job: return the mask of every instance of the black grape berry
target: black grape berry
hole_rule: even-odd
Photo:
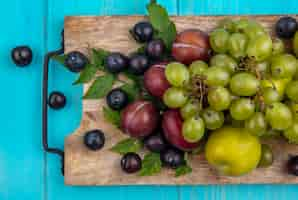
[[[118,73],[122,71],[128,67],[128,58],[124,55],[120,53],[116,52],[112,53],[111,53],[106,57],[105,64],[107,70],[112,73]]]
[[[159,153],[165,150],[167,146],[165,139],[159,134],[155,134],[157,135],[151,135],[147,137],[144,141],[144,144],[145,146],[149,151]]]
[[[121,167],[124,172],[129,173],[134,173],[138,171],[142,168],[142,161],[139,155],[135,153],[127,153],[122,157],[121,162]]]
[[[152,39],[154,30],[153,29],[152,25],[148,22],[140,22],[136,24],[135,24],[132,30],[131,31],[132,36],[133,36],[136,41],[142,43],[150,41]]]
[[[65,107],[66,103],[66,98],[64,94],[60,92],[56,91],[52,92],[51,93],[48,100],[48,105],[53,109],[57,110],[62,108]]]
[[[78,51],[73,51],[67,54],[65,59],[65,63],[64,63],[67,68],[72,72],[76,73],[82,71],[84,69],[88,62],[88,58],[85,55]]]
[[[33,53],[32,55],[32,50],[27,46],[17,46],[19,47],[15,47],[11,52],[11,56],[13,61],[17,66],[22,67],[29,65],[32,61]]]
[[[135,54],[130,58],[129,67],[130,72],[136,75],[140,75],[144,74],[144,73],[150,66],[149,60],[147,56],[138,54]]]
[[[181,151],[171,148],[166,150],[162,152],[161,151],[160,158],[164,166],[169,167],[175,169],[184,164],[185,164],[184,155]]]
[[[157,40],[153,40],[148,43],[145,50],[147,55],[151,58],[156,59],[160,59],[163,55],[165,51],[165,45],[163,41],[159,39],[155,39]]]
[[[84,137],[84,143],[89,150],[95,151],[100,149],[104,146],[105,142],[105,138],[104,133],[100,130],[95,129],[87,132]]]
[[[106,97],[106,101],[109,107],[115,110],[120,110],[126,106],[128,102],[128,96],[122,89],[118,88],[111,90]]]
[[[287,39],[292,38],[297,30],[298,27],[296,19],[295,19],[291,17],[282,17],[277,21],[275,29],[276,29],[276,33],[278,37]]]
[[[287,167],[288,173],[293,175],[298,176],[298,156],[293,156],[288,160],[287,165]]]

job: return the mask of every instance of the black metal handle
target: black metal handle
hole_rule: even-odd
[[[42,138],[43,148],[46,152],[56,154],[61,157],[61,169],[63,176],[64,174],[64,151],[60,149],[56,148],[49,147],[48,142],[48,100],[47,102],[48,96],[48,75],[49,65],[50,59],[54,56],[60,55],[64,53],[64,33],[62,30],[62,37],[61,48],[55,51],[48,52],[45,56],[44,58],[43,69],[43,77],[42,98]]]

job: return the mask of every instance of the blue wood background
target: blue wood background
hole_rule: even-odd
[[[136,187],[132,186],[110,187],[74,187],[64,186],[62,177],[60,173],[60,164],[57,157],[43,153],[41,146],[41,90],[42,58],[45,52],[59,47],[60,32],[63,26],[63,18],[67,15],[100,15],[145,14],[145,4],[149,1],[135,0],[24,0],[2,0],[2,5],[0,9],[1,28],[0,51],[0,81],[1,85],[0,112],[1,131],[0,136],[0,200],[17,200],[21,199],[40,200],[87,200],[101,199],[118,200],[151,199],[173,200],[180,199],[185,200],[192,199],[223,199],[234,200],[251,199],[289,200],[298,198],[298,187],[294,185],[245,185],[223,186],[146,186]],[[210,15],[233,14],[298,14],[298,4],[296,0],[159,0],[165,6],[172,15]],[[73,131],[79,124],[81,116],[81,102],[80,98],[83,88],[71,86],[75,76],[53,62],[50,73],[50,90],[59,90],[65,93],[68,99],[67,107],[60,111],[50,111],[50,144],[63,148],[64,137]],[[33,64],[26,68],[18,68],[14,66],[10,58],[10,51],[15,45],[26,44],[32,47],[34,54]]]

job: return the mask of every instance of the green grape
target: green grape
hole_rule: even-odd
[[[192,77],[194,76],[198,76],[203,75],[206,70],[207,70],[208,66],[204,61],[198,60],[199,61],[194,61],[189,67],[190,76]]]
[[[213,66],[209,68],[208,68],[205,73],[206,79],[206,84],[209,86],[224,86],[228,84],[230,79],[230,73],[221,67]]]
[[[190,119],[185,120],[182,127],[182,134],[184,139],[189,142],[198,142],[204,135],[205,130],[205,126],[203,120],[199,117],[195,117],[197,116],[189,118]]]
[[[253,58],[257,61],[262,61],[270,57],[272,53],[272,42],[271,38],[269,34],[262,34],[264,35],[260,35],[249,41],[247,47],[246,52],[248,56]]]
[[[261,158],[258,164],[259,165],[257,166],[262,168],[271,166],[274,160],[273,154],[272,150],[269,145],[265,144],[262,144],[261,149]]]
[[[286,94],[290,100],[297,102],[298,102],[298,81],[292,81],[288,83],[286,89]]]
[[[230,105],[231,101],[231,96],[229,90],[224,87],[220,86],[213,88],[208,92],[208,102],[211,108],[217,111],[222,111],[228,109]]]
[[[285,104],[278,102],[276,102],[267,107],[265,114],[266,121],[268,122],[273,129],[280,130],[285,130],[291,126],[293,119],[291,111]]]
[[[259,137],[265,134],[267,128],[267,124],[264,116],[263,113],[259,112],[257,112],[253,114],[249,119],[245,120],[245,127],[248,131],[254,135]]]
[[[298,122],[294,122],[290,127],[283,132],[284,137],[291,143],[296,144],[298,144]]]
[[[285,52],[285,46],[282,40],[278,38],[274,38],[273,42],[272,55],[276,55],[281,54]]]
[[[276,89],[269,87],[266,88],[265,87],[262,93],[263,99],[263,100],[266,105],[269,105],[275,102],[279,102],[281,99],[282,98]]]
[[[243,31],[250,40],[255,39],[257,37],[262,36],[260,35],[265,35],[266,33],[265,29],[259,24],[255,21],[249,20],[251,21],[249,21],[247,26],[243,28]]]
[[[213,31],[212,31],[210,35],[209,40],[211,47],[212,48],[214,52],[220,53],[224,53],[227,52],[227,45],[229,38],[230,35],[229,32],[224,29],[217,29]]]
[[[206,128],[210,130],[214,130],[219,128],[223,126],[224,122],[224,116],[223,112],[216,111],[210,108],[205,108],[202,113],[202,117],[204,121]]]
[[[233,94],[240,96],[251,96],[255,95],[258,90],[260,83],[260,82],[253,74],[245,72],[243,72],[233,75],[230,81],[230,88]]]
[[[240,19],[236,21],[234,21],[234,26],[235,32],[241,32],[241,34],[248,25],[249,25],[250,21],[251,20],[243,18],[241,19]]]
[[[247,36],[241,33],[232,33],[230,37],[228,43],[228,50],[230,55],[235,58],[238,59],[246,56],[246,49],[248,41]]]
[[[288,54],[281,54],[273,57],[272,56],[271,63],[271,72],[273,77],[276,78],[291,78],[295,75],[297,68],[297,62],[296,58],[292,55]]]
[[[176,87],[181,87],[185,85],[189,82],[190,77],[189,72],[186,66],[180,63],[176,62],[172,62],[166,66],[165,75],[170,84]]]
[[[290,109],[292,113],[294,121],[298,121],[298,103],[292,101],[288,101],[287,104],[287,105]]]
[[[263,77],[267,77],[269,75],[270,71],[270,63],[267,61],[261,61],[263,62],[258,62],[255,66],[256,71]]]
[[[262,138],[267,139],[272,138],[276,138],[281,136],[281,131],[275,130],[271,128],[272,129],[267,130],[264,134],[264,135],[261,136]]]
[[[183,89],[179,88],[172,87],[168,89],[167,89],[163,96],[163,100],[166,106],[168,106],[170,108],[179,108],[183,106],[187,101],[188,98],[187,97],[186,93]]]
[[[275,88],[279,94],[282,100],[282,98],[283,98],[286,87],[286,85],[292,80],[287,78],[283,79],[274,79],[268,78],[270,79],[265,79],[261,80],[261,89],[264,89],[268,87],[273,88]]]
[[[293,48],[296,55],[298,58],[298,30],[295,34],[293,41]]]
[[[199,102],[196,101],[191,99],[192,100],[190,100],[181,108],[180,109],[180,113],[183,119],[186,119],[191,117],[197,114],[198,114],[201,109],[201,107],[199,103]]]
[[[233,20],[229,18],[224,18],[226,19],[221,20],[218,25],[218,28],[222,28],[227,30],[227,31],[231,32],[231,33],[235,31],[234,22]]]
[[[240,98],[233,101],[232,102],[230,108],[230,113],[232,118],[236,120],[245,120],[249,118],[254,114],[255,110],[255,105],[253,101],[251,99],[247,98]]]
[[[213,66],[222,67],[232,74],[236,71],[237,65],[237,63],[233,58],[226,54],[218,54],[214,56],[213,56],[210,61],[210,65]]]

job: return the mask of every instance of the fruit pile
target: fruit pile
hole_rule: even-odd
[[[258,167],[267,167],[273,163],[273,154],[270,146],[261,143],[260,139],[273,138],[280,139],[284,137],[289,143],[298,144],[298,61],[298,36],[296,19],[289,17],[282,17],[275,25],[276,38],[272,38],[262,25],[251,19],[232,20],[228,19],[221,21],[215,29],[208,34],[198,29],[190,29],[177,33],[175,25],[170,19],[165,9],[153,1],[147,7],[150,21],[143,21],[134,25],[130,31],[134,39],[141,44],[139,49],[128,56],[118,52],[108,52],[102,49],[91,49],[90,60],[78,51],[65,55],[64,64],[73,72],[82,71],[76,84],[94,81],[83,98],[90,99],[106,97],[107,106],[103,108],[104,117],[130,137],[116,144],[111,150],[123,155],[120,164],[124,172],[131,173],[139,171],[139,175],[152,175],[160,172],[162,165],[176,170],[176,177],[191,172],[191,164],[188,160],[190,156],[204,152],[207,162],[221,174],[233,176],[243,175]],[[99,150],[104,145],[104,133],[99,130],[92,130],[85,135],[85,144],[91,150]],[[289,162],[288,168],[292,174],[298,174],[298,157],[293,157]],[[284,39],[293,41],[291,47],[286,49]],[[147,154],[138,154],[144,145]],[[104,75],[94,77],[97,71],[103,71]],[[125,80],[119,78],[119,74],[127,76]]]

